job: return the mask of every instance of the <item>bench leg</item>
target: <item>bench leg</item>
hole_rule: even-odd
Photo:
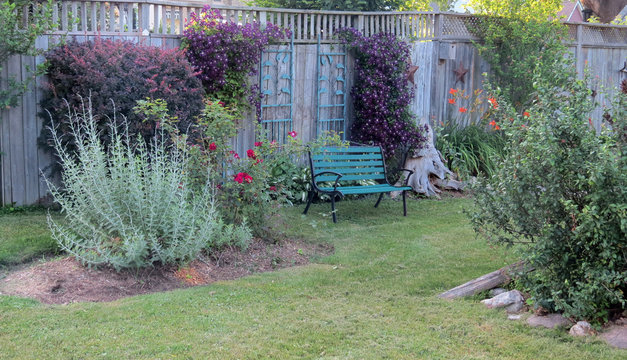
[[[335,206],[335,199],[336,195],[334,194],[332,195],[331,196],[332,214],[333,222],[336,223],[337,223],[337,220]]]
[[[406,199],[406,191],[403,191],[402,194],[403,202],[404,216],[407,216]]]
[[[373,206],[376,208],[377,208],[381,201],[384,194],[385,193],[381,193],[375,205]]]
[[[303,213],[304,214],[306,215],[308,211],[313,199],[314,193],[313,191],[309,191],[308,194],[308,201],[305,209]]]

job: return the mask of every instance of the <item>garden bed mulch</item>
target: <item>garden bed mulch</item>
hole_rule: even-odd
[[[287,239],[277,244],[269,244],[259,239],[254,239],[247,250],[225,249],[213,257],[204,257],[194,261],[185,267],[156,267],[137,272],[123,271],[119,273],[110,268],[91,269],[83,266],[72,257],[67,257],[43,263],[39,263],[11,272],[0,280],[0,294],[32,298],[48,304],[65,304],[75,302],[105,302],[135,295],[166,291],[175,289],[208,284],[222,280],[231,280],[255,273],[271,271],[287,267],[307,264],[312,256],[324,256],[333,253],[332,245],[312,244]]]

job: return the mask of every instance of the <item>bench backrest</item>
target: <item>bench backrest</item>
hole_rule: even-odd
[[[312,176],[325,171],[333,171],[344,175],[339,181],[372,180],[386,180],[384,158],[380,147],[376,146],[354,146],[350,147],[324,147],[310,155],[310,160]],[[326,174],[317,177],[316,182],[336,181],[337,176],[330,174]]]

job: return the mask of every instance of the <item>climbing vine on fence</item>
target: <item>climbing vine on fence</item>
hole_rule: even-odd
[[[269,23],[263,25],[257,22],[241,25],[231,20],[224,20],[219,11],[206,5],[199,13],[192,13],[184,31],[183,42],[188,59],[197,71],[209,97],[220,99],[226,103],[229,107],[237,109],[241,116],[253,104],[258,110],[259,104],[259,93],[256,86],[250,83],[249,78],[257,73],[257,66],[260,60],[262,48],[271,42],[289,38],[291,34],[290,29],[283,29],[273,24]]]
[[[421,147],[424,142],[427,129],[416,126],[414,114],[410,110],[410,104],[414,91],[406,75],[410,53],[408,45],[391,34],[379,33],[367,38],[357,30],[348,27],[340,32],[340,38],[355,55],[355,66],[356,80],[351,92],[354,103],[355,119],[352,130],[354,140],[366,143],[374,143],[382,147],[388,157],[393,155],[397,149],[406,146],[415,149]]]

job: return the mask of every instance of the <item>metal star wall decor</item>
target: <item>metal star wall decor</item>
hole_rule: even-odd
[[[414,79],[415,74],[419,67],[414,65],[409,65],[406,75],[408,80],[409,81],[413,84],[415,84]]]
[[[462,62],[460,60],[459,67],[456,69],[452,71],[456,74],[456,79],[455,83],[458,83],[456,82],[461,81],[463,83],[465,83],[465,79],[464,78],[469,69],[465,69]]]

